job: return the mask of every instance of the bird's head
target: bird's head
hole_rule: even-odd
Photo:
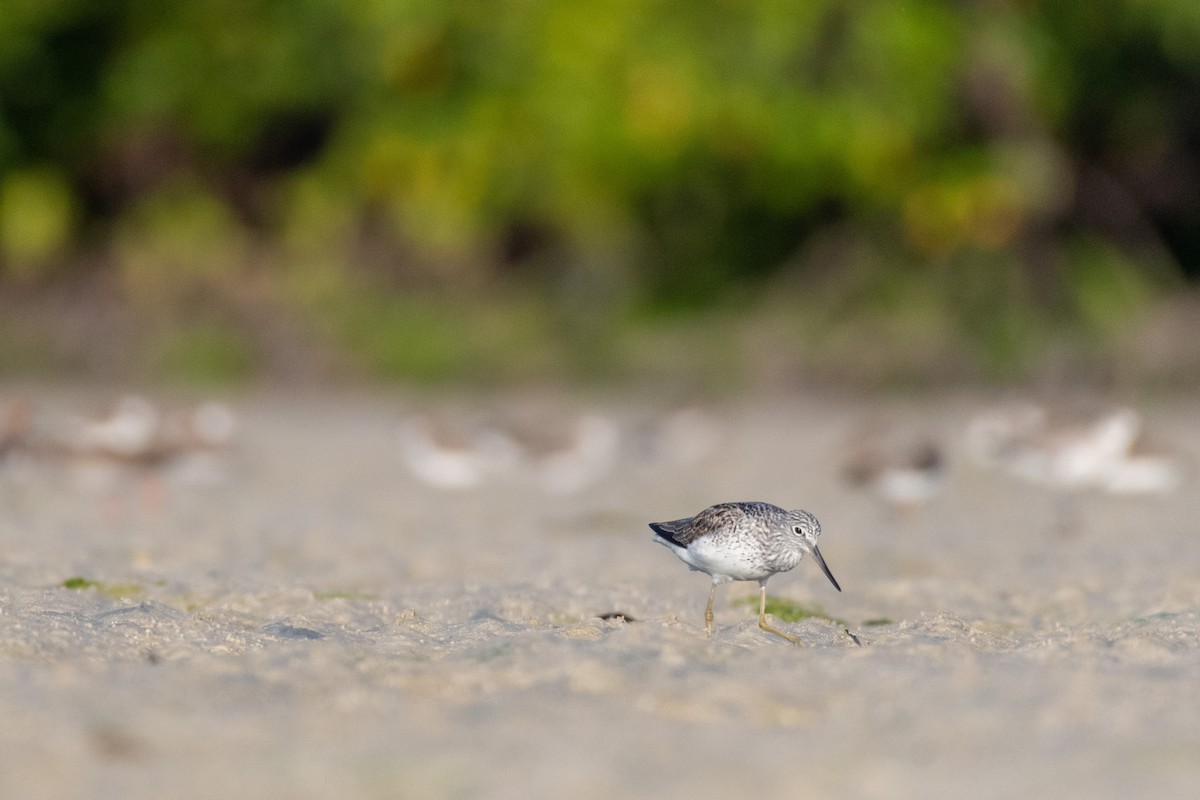
[[[794,536],[800,549],[813,555],[814,559],[822,571],[836,589],[841,592],[841,587],[830,571],[818,547],[817,541],[821,531],[821,526],[816,517],[809,512],[802,510],[789,511],[786,520],[789,535]]]

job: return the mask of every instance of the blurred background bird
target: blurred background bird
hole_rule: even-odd
[[[924,507],[942,492],[946,479],[946,454],[941,443],[930,434],[898,432],[880,420],[861,424],[854,436],[842,468],[842,476],[850,487],[871,492],[886,508],[893,517],[906,524],[914,521]]]

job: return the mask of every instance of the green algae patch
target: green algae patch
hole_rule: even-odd
[[[369,592],[362,592],[354,590],[331,590],[327,591],[313,591],[314,600],[321,602],[336,600],[341,600],[353,602],[360,602],[373,601],[378,599],[378,594]]]
[[[137,584],[127,583],[106,583],[95,581],[80,576],[76,576],[67,579],[62,582],[60,587],[73,590],[94,590],[114,600],[138,597],[142,594],[143,588]]]
[[[782,622],[792,623],[814,618],[826,620],[841,626],[848,625],[844,620],[831,616],[818,604],[807,606],[798,602],[768,595],[766,599],[766,612]],[[733,601],[734,606],[747,606],[757,609],[759,601],[757,597],[745,597]]]

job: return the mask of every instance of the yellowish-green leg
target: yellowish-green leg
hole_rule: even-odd
[[[711,587],[706,608],[705,616],[706,630],[707,635],[711,636],[712,632],[714,615],[713,614],[713,605],[715,592],[717,585],[714,581]]]
[[[796,645],[800,645],[801,641],[798,638],[778,630],[767,623],[766,619],[765,608],[766,594],[765,581],[760,581],[760,612],[758,625],[763,630],[781,637],[791,642]]]

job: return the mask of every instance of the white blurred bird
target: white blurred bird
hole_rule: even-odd
[[[1130,408],[1115,408],[1082,420],[1054,417],[1042,406],[1024,403],[982,412],[970,421],[967,431],[967,450],[978,464],[1000,470],[1027,481],[1061,491],[1092,490],[1115,494],[1165,494],[1175,490],[1183,483],[1183,466],[1178,456],[1150,444],[1140,415]]]
[[[125,395],[119,399],[109,413],[95,418],[75,417],[65,443],[76,453],[104,456],[120,459],[140,460],[154,457],[161,445],[160,435],[163,417],[160,411],[146,399],[137,395]]]
[[[543,491],[553,494],[572,494],[585,490],[605,477],[614,468],[619,448],[619,428],[611,419],[596,413],[584,413],[553,432],[544,430],[517,432],[514,437],[521,450],[521,462],[532,482]]]
[[[925,435],[904,439],[888,432],[877,422],[862,427],[843,467],[843,475],[851,487],[872,490],[895,514],[910,520],[928,503],[940,494],[944,486],[946,474],[946,460],[942,446],[931,436]]]
[[[28,476],[30,458],[35,448],[31,436],[33,412],[29,402],[24,398],[14,398],[6,401],[0,411],[0,475],[9,476],[17,476],[18,481]]]
[[[463,490],[477,488],[490,478],[515,467],[519,458],[519,450],[511,438],[499,431],[475,424],[465,418],[425,412],[409,416],[401,424],[399,434],[401,459],[413,476],[427,485],[446,490]]]
[[[406,418],[400,429],[401,460],[415,477],[430,486],[448,490],[470,490],[492,482],[526,484],[548,494],[572,494],[586,489],[607,475],[615,465],[620,433],[614,422],[599,413],[560,414],[533,403],[526,407],[516,407],[480,415],[419,413]]]

